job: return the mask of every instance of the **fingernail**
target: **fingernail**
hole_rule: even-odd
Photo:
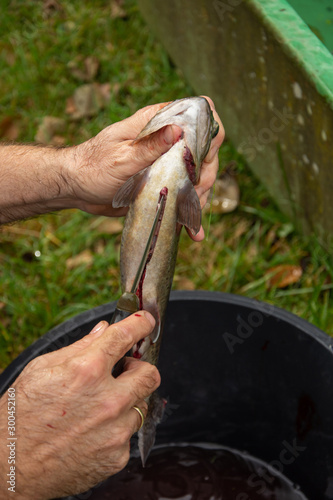
[[[146,311],[142,311],[143,315],[148,319],[151,324],[152,327],[154,327],[156,322],[154,318],[150,313]]]
[[[108,323],[105,321],[101,321],[96,325],[90,333],[90,334],[94,334],[104,329],[108,326]]]
[[[165,143],[169,145],[173,143],[174,138],[174,134],[173,131],[172,126],[167,126],[164,133],[164,139]]]

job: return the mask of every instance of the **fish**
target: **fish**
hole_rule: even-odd
[[[140,308],[148,311],[154,316],[156,323],[153,332],[146,338],[135,345],[130,353],[133,357],[157,365],[161,342],[165,314],[173,279],[179,238],[182,226],[186,226],[194,236],[199,232],[201,225],[201,208],[199,199],[194,186],[199,182],[201,165],[209,150],[211,141],[218,133],[219,125],[214,119],[209,103],[204,97],[190,97],[171,102],[156,113],[136,138],[137,142],[168,125],[176,125],[182,129],[182,133],[178,141],[152,164],[126,181],[118,191],[113,200],[113,208],[129,207],[125,221],[122,237],[120,255],[121,286],[123,291],[129,291],[132,287],[156,212],[157,203],[164,202],[164,209],[155,233],[150,253],[136,293],[139,299]],[[166,402],[155,391],[148,400],[148,412],[143,425],[138,434],[138,443],[143,467],[155,441],[156,427],[162,418]]]

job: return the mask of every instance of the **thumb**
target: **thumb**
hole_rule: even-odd
[[[146,165],[152,164],[157,159],[166,152],[178,141],[182,134],[182,130],[180,127],[173,125],[169,125],[145,137],[133,142],[132,145],[135,149],[135,157],[137,161]]]
[[[155,326],[155,320],[149,312],[145,311],[139,311],[126,318],[119,322],[113,324],[103,331],[103,335],[99,336],[92,345],[92,349],[102,352],[105,357],[109,372],[122,357],[138,342],[150,334]]]

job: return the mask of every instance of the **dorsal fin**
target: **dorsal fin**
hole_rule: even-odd
[[[185,185],[179,192],[177,199],[177,222],[185,226],[195,235],[199,232],[201,225],[201,208],[199,199],[197,194],[191,182],[189,180]]]
[[[149,166],[148,168],[144,169],[128,179],[120,188],[116,193],[113,199],[112,204],[113,208],[118,208],[125,207],[129,206],[131,202],[136,196],[140,190],[142,185],[145,181],[145,177],[148,171]]]

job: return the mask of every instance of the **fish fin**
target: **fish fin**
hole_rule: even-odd
[[[138,443],[142,464],[144,468],[146,461],[153,446],[154,446],[156,434],[156,427],[161,421],[163,417],[166,401],[159,396],[157,392],[154,392],[151,396],[149,400],[149,408],[148,413],[143,426],[138,433],[139,441]]]
[[[113,199],[112,204],[113,208],[127,207],[136,196],[139,192],[146,175],[149,167],[144,169],[128,179],[120,188],[116,193]]]
[[[148,122],[144,128],[137,137],[134,141],[137,141],[155,132],[168,125],[177,125],[183,129],[184,124],[184,120],[181,115],[187,110],[189,106],[188,99],[181,99],[173,102],[167,105],[157,112],[155,116]]]
[[[177,200],[177,207],[178,211],[177,216],[177,222],[185,226],[195,235],[199,232],[201,225],[201,208],[199,199],[197,194],[191,182],[189,180],[185,185],[179,192]]]
[[[155,320],[155,325],[153,330],[149,336],[149,337],[151,344],[155,344],[160,336],[162,328],[161,321],[161,317],[159,308],[155,300],[149,301],[147,301],[143,300],[142,308],[147,311],[151,313]]]
[[[150,336],[153,344],[156,343],[159,338],[161,334],[161,324],[159,318],[156,322],[154,329],[151,335]]]

